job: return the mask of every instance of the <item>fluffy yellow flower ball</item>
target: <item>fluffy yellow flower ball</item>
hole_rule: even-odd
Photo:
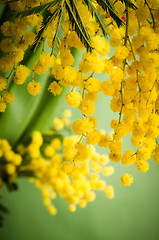
[[[41,83],[39,82],[37,82],[33,80],[31,83],[30,81],[27,87],[28,93],[32,95],[33,96],[35,96],[40,93],[40,91],[42,87],[41,88]]]
[[[71,92],[66,95],[66,100],[68,104],[69,105],[73,107],[78,107],[80,104],[82,99],[81,95],[77,92]]]
[[[49,86],[48,90],[55,95],[60,95],[60,94],[62,91],[62,89],[56,81],[53,81]]]
[[[121,179],[121,183],[123,186],[127,186],[127,187],[131,185],[133,182],[133,177],[132,176],[128,174],[124,174],[120,179]]]

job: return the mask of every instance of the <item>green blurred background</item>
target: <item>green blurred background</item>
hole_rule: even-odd
[[[51,216],[47,211],[44,205],[41,193],[34,185],[34,184],[24,179],[18,179],[19,191],[8,194],[7,189],[3,188],[3,203],[10,209],[10,213],[5,218],[4,226],[0,231],[0,239],[3,240],[86,240],[106,240],[104,239],[113,240],[127,240],[135,240],[155,240],[159,239],[159,229],[158,225],[159,215],[159,189],[158,185],[159,167],[153,160],[149,160],[150,164],[150,170],[146,173],[140,173],[135,170],[134,177],[134,183],[129,187],[123,187],[120,183],[120,176],[126,172],[130,173],[133,167],[126,167],[121,164],[113,164],[115,168],[115,174],[106,178],[107,184],[112,184],[115,189],[115,198],[112,200],[107,199],[103,192],[98,192],[96,200],[93,202],[88,204],[85,209],[78,208],[76,212],[74,213],[69,212],[67,203],[65,203],[63,199],[57,198],[54,203],[58,210],[58,214],[55,216]],[[109,131],[110,120],[116,115],[111,112],[103,96],[100,96],[96,106],[96,112],[95,117],[97,115],[99,127]],[[128,142],[129,138],[126,138],[124,144],[124,149],[131,147]],[[79,113],[76,111],[73,112],[73,119],[79,117]],[[59,108],[59,113],[63,111],[65,104]],[[105,148],[99,151],[105,153]]]

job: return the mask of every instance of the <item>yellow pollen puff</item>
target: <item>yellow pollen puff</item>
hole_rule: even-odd
[[[49,206],[51,204],[51,200],[47,197],[46,198],[43,194],[44,200],[43,201],[44,205]]]
[[[137,164],[137,169],[141,172],[145,172],[149,170],[149,163],[148,165],[147,161],[141,160],[139,161],[137,161],[136,166]]]
[[[68,109],[66,109],[65,111],[64,109],[63,115],[64,117],[69,118],[72,116],[72,111]]]
[[[98,130],[94,130],[92,131],[87,134],[87,143],[93,145],[99,144],[98,143],[100,140],[100,132]]]
[[[64,121],[61,119],[57,117],[58,118],[56,118],[53,120],[53,124],[56,130],[62,130],[64,127]]]
[[[37,131],[34,131],[32,135],[32,143],[38,146],[41,146],[43,143],[43,139],[41,133]]]
[[[113,174],[114,174],[114,167],[112,166],[107,166],[109,167],[104,167],[103,172],[103,173],[105,176],[109,176]]]
[[[61,140],[58,138],[54,138],[51,142],[51,146],[55,149],[56,149],[60,148],[61,144]]]
[[[81,103],[78,108],[82,113],[83,114],[88,115],[92,115],[95,111],[95,107],[94,102],[85,98]]]
[[[110,144],[111,140],[110,136],[107,135],[109,134],[101,134],[100,138],[100,142],[99,140],[98,145],[101,147],[108,148]]]
[[[66,67],[67,66],[71,66],[73,64],[74,60],[74,58],[71,53],[69,49],[65,48],[64,49],[62,48],[60,52],[61,64]]]
[[[6,108],[6,102],[2,100],[0,100],[0,112],[5,112]]]
[[[86,61],[85,60],[85,54],[87,53],[85,53],[83,54],[83,58],[79,65],[80,71],[82,67],[83,74],[84,73],[86,74],[92,71],[96,73],[99,73],[103,71],[105,66],[105,65],[104,61],[96,51],[91,52],[93,53],[88,53],[87,55],[87,59]],[[85,61],[85,63],[83,65],[83,60],[84,62]]]
[[[9,164],[6,164],[6,171],[9,175],[13,175],[15,173],[16,169],[15,165],[11,163],[7,163]]]
[[[122,159],[122,154],[120,153],[114,152],[110,152],[109,155],[110,160],[117,163],[118,161],[119,163]]]
[[[131,149],[130,150],[126,150],[124,154],[123,155],[122,159],[122,163],[126,165],[127,166],[131,165],[132,164],[136,161],[136,153],[135,155]]]
[[[7,82],[5,78],[0,77],[0,91],[4,90],[6,88],[7,84]]]
[[[82,208],[86,207],[87,203],[85,200],[81,200],[79,203],[79,206]]]
[[[87,132],[91,132],[89,131],[93,130],[93,122],[91,121],[87,118],[86,118],[82,120],[75,120],[72,125],[72,128],[73,132],[77,134],[77,135],[81,135]]]
[[[95,192],[89,191],[87,191],[84,196],[84,200],[89,201],[90,201],[90,202],[95,200],[96,196]]]
[[[60,95],[60,94],[62,91],[62,87],[60,87],[60,85],[55,81],[53,82],[49,85],[49,86],[48,90],[56,96],[56,95]]]
[[[133,176],[132,176],[128,174],[124,174],[120,179],[121,179],[121,183],[123,186],[127,186],[127,187],[131,185],[133,182]]]
[[[96,173],[92,173],[91,178],[93,180],[98,180],[99,176],[100,175]]]
[[[110,82],[111,81],[106,80],[108,81],[103,81],[101,84],[101,90],[103,93],[105,97],[110,96],[112,96],[115,90],[113,86]]]
[[[85,83],[85,87],[88,92],[93,93],[99,92],[101,89],[101,83],[98,79],[94,78],[89,78]]]
[[[11,150],[11,147],[6,139],[0,139],[0,148],[5,152],[7,152]]]
[[[69,211],[74,212],[76,211],[76,205],[72,204],[70,204],[68,208],[69,208]]]
[[[17,154],[14,154],[13,163],[17,166],[18,166],[22,163],[22,159],[21,155]]]
[[[77,92],[70,92],[70,93],[66,95],[66,100],[68,104],[69,105],[73,107],[78,107],[80,105],[82,98],[82,96]]]
[[[16,64],[21,61],[23,60],[24,55],[24,51],[22,49],[14,47],[11,53],[9,53],[9,56],[13,59],[11,60],[15,63],[13,64]]]
[[[42,87],[40,82],[37,82],[33,80],[34,81],[29,82],[28,86],[27,87],[28,93],[33,96],[37,96],[35,95],[40,94],[40,91]]]
[[[8,161],[13,161],[14,157],[14,155],[15,155],[13,151],[7,151],[9,152],[5,152],[4,157],[5,155],[5,160]]]
[[[77,73],[75,69],[76,68],[70,67],[72,66],[68,66],[64,68],[63,71],[63,80],[67,82],[69,86],[69,84],[72,84],[76,81]]]
[[[63,121],[65,126],[67,126],[72,122],[68,119],[64,119]]]
[[[96,92],[94,92],[92,93],[89,92],[85,94],[85,99],[88,100],[89,100],[93,102],[97,101],[98,97],[98,93]]]
[[[99,162],[103,165],[107,164],[109,162],[109,158],[108,155],[104,154],[102,154],[99,158]]]
[[[46,72],[48,67],[51,66],[55,65],[54,64],[54,56],[50,56],[50,53],[42,53],[40,56],[38,61],[34,63],[34,64],[33,68],[36,73],[40,75],[45,73]]]
[[[78,151],[77,156],[76,154],[76,159],[74,160],[79,161],[83,161],[87,159],[90,153],[90,149],[82,142],[80,143],[79,143],[77,147]]]
[[[100,54],[104,56],[109,53],[109,51],[110,47],[108,42],[103,38],[97,35],[98,36],[92,37],[91,42],[93,49],[94,47],[96,51]]]
[[[54,207],[56,206],[50,205],[48,208],[49,213],[52,215],[56,215],[57,213],[57,209]]]
[[[120,46],[116,48],[114,53],[114,57],[120,60],[123,60],[128,56],[129,52],[128,48],[124,46]]]
[[[50,194],[50,198],[53,199],[55,199],[57,196],[56,192],[51,192]]]
[[[15,71],[14,81],[15,83],[20,85],[24,83],[29,75],[31,71],[30,70],[30,69],[23,65],[19,65],[19,67],[18,65]]]
[[[91,164],[91,168],[96,172],[101,172],[101,166],[96,162],[92,162]]]
[[[106,185],[105,181],[101,180],[96,182],[95,181],[94,187],[97,189],[104,190],[106,186]]]
[[[97,121],[96,117],[92,116],[90,116],[89,119],[90,122],[92,122],[94,130],[97,126]]]
[[[7,103],[12,103],[14,100],[14,94],[12,93],[6,92],[3,96],[4,101]]]
[[[105,193],[106,195],[109,199],[113,199],[114,197],[114,188],[111,186],[107,186],[105,189]]]
[[[0,43],[0,47],[3,52],[10,52],[12,50],[13,46],[12,40],[8,38],[3,39]]]
[[[55,149],[50,145],[46,147],[44,151],[45,155],[48,157],[52,157],[54,155],[55,151]]]

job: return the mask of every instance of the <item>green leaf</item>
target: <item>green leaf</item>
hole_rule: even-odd
[[[97,22],[98,22],[99,26],[100,27],[102,31],[104,36],[110,35],[109,34],[107,30],[107,27],[105,23],[103,18],[98,11],[91,2],[90,0],[84,0],[84,2],[85,2],[87,6],[89,11],[91,12],[92,16],[93,16],[95,17]]]
[[[123,3],[124,2],[126,7],[127,5],[128,7],[133,9],[136,10],[137,8],[132,2],[131,0],[119,0]]]
[[[59,51],[60,45],[60,44],[63,39],[63,28],[62,24],[64,19],[64,13],[63,8],[60,10],[59,17],[56,30],[55,33],[52,43],[52,48],[51,55],[53,54],[56,58]]]
[[[55,6],[59,1],[57,0],[55,0],[44,4],[42,4],[36,7],[27,9],[23,11],[19,12],[15,12],[14,14],[17,18],[18,17],[20,16],[21,18],[26,16],[30,16],[28,15],[39,13],[43,11],[44,10],[48,9],[50,7]]]
[[[117,24],[119,28],[123,23],[124,25],[124,23],[117,14],[117,13],[114,7],[110,1],[111,0],[97,0],[97,3],[101,6],[103,10],[107,12],[108,11],[109,11],[110,15],[114,20]]]
[[[80,12],[79,11],[75,0],[71,0],[73,1],[70,1],[70,4],[74,13],[75,13],[76,18],[82,30],[87,37],[87,39],[90,39],[89,33],[87,31],[87,29],[86,29],[82,19],[80,15]]]
[[[31,48],[31,51],[35,52],[41,41],[44,33],[47,28],[52,21],[56,18],[59,12],[59,11],[58,7],[53,13],[54,14],[52,14],[44,21],[42,26],[40,30],[36,36],[35,42],[34,43]]]
[[[69,4],[68,0],[65,0],[66,6],[66,10],[68,11],[69,19],[73,29],[74,29],[81,41],[85,46],[87,50],[88,51],[92,51],[92,48],[90,44],[88,36],[83,31],[80,26],[80,24],[77,19],[70,4]]]

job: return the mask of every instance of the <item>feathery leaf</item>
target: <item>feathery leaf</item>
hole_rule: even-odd
[[[88,31],[87,33],[87,29],[86,29],[82,19],[80,15],[80,13],[77,6],[76,1],[77,0],[74,0],[70,1],[70,4],[72,8],[74,13],[75,13],[76,18],[82,30],[87,37],[88,40],[90,37]]]
[[[56,58],[59,51],[60,45],[60,44],[63,39],[63,28],[62,24],[64,19],[64,13],[63,8],[60,10],[58,22],[56,30],[52,43],[52,48],[51,55],[53,54]]]
[[[117,14],[117,13],[113,5],[110,1],[111,0],[97,0],[97,3],[101,6],[103,10],[107,12],[108,10],[110,14],[110,15],[114,20],[117,24],[119,28],[123,23],[124,25],[124,23]]]
[[[36,37],[34,44],[32,46],[31,51],[35,52],[42,38],[45,31],[49,25],[57,16],[59,12],[59,8],[57,8],[45,21],[42,26]]]
[[[80,24],[77,19],[70,4],[69,4],[68,0],[65,0],[66,6],[66,10],[68,11],[69,19],[73,29],[75,30],[82,43],[84,44],[87,50],[88,51],[92,51],[92,48],[90,44],[89,39],[87,35],[85,35],[85,32],[81,29]]]
[[[89,11],[91,12],[92,16],[93,16],[95,17],[97,22],[98,22],[99,26],[100,27],[102,31],[104,36],[110,35],[109,34],[107,30],[107,27],[105,23],[103,18],[98,11],[91,2],[90,0],[84,0],[84,2],[85,2],[87,6]]]
[[[31,15],[32,14],[39,13],[43,10],[45,9],[45,10],[49,8],[50,7],[55,6],[58,2],[58,0],[54,0],[54,1],[49,2],[45,4],[43,4],[39,6],[24,10],[24,11],[19,12],[15,12],[15,14],[13,14],[17,17],[20,16],[21,18],[27,16]]]
[[[136,10],[138,8],[134,5],[136,4],[133,4],[131,0],[119,0],[123,3],[124,2],[127,7],[128,5],[128,7],[133,9]]]

